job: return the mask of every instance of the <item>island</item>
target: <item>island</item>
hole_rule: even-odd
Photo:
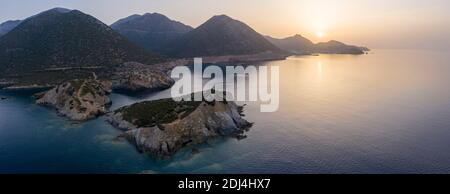
[[[152,101],[147,101],[120,108],[109,115],[107,121],[117,128],[126,131],[121,136],[135,145],[140,152],[148,153],[158,158],[171,156],[183,147],[191,145],[195,145],[207,142],[209,139],[221,137],[234,137],[240,139],[246,136],[244,134],[253,124],[242,118],[243,106],[238,106],[235,102],[229,101],[182,101],[178,102],[169,98]]]

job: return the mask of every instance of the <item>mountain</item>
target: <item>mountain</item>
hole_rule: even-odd
[[[291,53],[300,54],[307,54],[313,52],[315,46],[313,42],[306,38],[302,36],[297,34],[297,35],[290,37],[289,37],[282,39],[278,39],[270,37],[271,36],[266,36],[266,39],[270,41],[270,42],[278,47]]]
[[[22,22],[20,21],[22,20],[9,20],[11,21],[7,21],[1,24],[0,25],[0,37],[4,35],[13,29]]]
[[[185,34],[168,45],[168,49],[167,54],[178,57],[189,57],[212,56],[237,55],[247,55],[265,52],[282,52],[281,50],[272,44],[261,35],[247,25],[239,21],[233,19],[225,15],[221,15],[213,17],[195,29]]]
[[[341,42],[333,40],[330,40],[332,41],[317,43],[315,46],[315,52],[319,53],[332,54],[364,54],[367,49],[368,48],[349,45],[347,45]]]
[[[175,39],[192,30],[193,28],[180,22],[172,20],[165,16],[157,13],[149,13],[142,15],[133,15],[123,19],[121,19],[111,25],[112,28],[133,42],[149,50],[158,52],[163,48],[170,42]]]
[[[269,36],[266,36],[266,39],[270,41],[271,43],[284,50],[294,54],[308,54],[313,53],[336,54],[363,54],[367,51],[369,51],[369,49],[365,47],[361,47],[350,45],[344,44],[344,43],[332,40],[333,41],[323,42],[315,44],[311,41],[304,37],[300,35],[294,35],[296,36],[288,37],[283,39],[279,39],[273,38]]]
[[[153,54],[148,52],[144,49],[135,45],[109,27],[90,15],[87,15],[77,10],[71,10],[60,8],[55,8],[31,17],[25,20],[7,34],[0,38],[0,77],[18,77],[24,78],[39,72],[51,71],[50,69],[108,68],[127,61],[133,61],[148,64],[156,63],[163,60],[159,55]],[[78,76],[72,73],[67,76]],[[53,80],[50,76],[47,80]]]

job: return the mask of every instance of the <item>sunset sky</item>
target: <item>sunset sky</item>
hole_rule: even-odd
[[[443,49],[450,50],[450,1],[446,0],[328,0],[13,0],[0,0],[0,22],[12,19],[23,19],[39,12],[55,7],[62,7],[80,10],[110,24],[119,19],[134,14],[142,14],[148,12],[156,12],[161,13],[173,19],[195,27],[214,15],[225,14],[246,23],[262,34],[281,38],[297,34],[302,34],[315,42],[333,39],[374,48],[385,48],[394,49],[398,48],[419,49]]]

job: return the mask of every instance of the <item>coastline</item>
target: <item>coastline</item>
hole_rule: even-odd
[[[270,52],[265,52],[261,53],[244,55],[235,55],[213,56],[209,56],[197,57],[203,59],[203,63],[213,64],[222,63],[234,63],[257,62],[267,61],[280,60],[284,60],[293,54],[281,54]],[[155,65],[156,68],[164,71],[169,72],[177,66],[184,66],[192,64],[194,62],[193,58],[184,58],[180,59],[175,59],[171,61],[167,62],[160,63]]]
[[[281,54],[270,52],[264,52],[262,53],[253,54],[245,55],[237,55],[215,56],[209,56],[199,57],[203,59],[203,63],[213,64],[222,63],[235,63],[256,62],[278,60],[284,60],[291,56],[290,54]],[[0,89],[5,90],[10,90],[12,91],[17,90],[40,89],[51,89],[59,84],[40,84],[34,83],[26,85],[20,83],[20,81],[13,81],[3,77],[3,81],[0,84]],[[153,69],[161,71],[167,74],[174,68],[178,66],[184,66],[188,65],[193,64],[193,58],[184,58],[180,59],[175,59],[168,61],[151,65],[146,65],[150,68],[147,69]],[[55,72],[69,70],[64,68],[57,69],[49,69],[49,71]],[[97,69],[97,67],[93,68],[82,68],[85,69]]]

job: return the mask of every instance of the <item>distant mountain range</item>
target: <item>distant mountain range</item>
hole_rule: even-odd
[[[282,39],[273,38],[269,36],[263,36],[244,23],[224,15],[215,16],[210,19],[195,29],[180,22],[172,20],[162,14],[154,13],[148,13],[143,15],[133,15],[119,20],[111,25],[111,28],[118,32],[131,42],[149,51],[177,58],[182,57],[214,56],[235,55],[248,55],[266,52],[275,53],[307,54],[316,53],[339,54],[362,54],[370,49],[364,47],[354,46],[345,44],[334,40],[315,44],[306,38],[298,34],[293,36]],[[6,22],[0,25],[0,36],[4,35],[20,24],[21,20]],[[71,10],[60,8],[50,10],[62,14],[71,12]],[[104,24],[99,30],[105,28]],[[102,23],[95,19],[97,23]],[[139,48],[135,47],[135,49],[142,50]]]
[[[163,60],[159,55],[153,54],[132,43],[111,28],[95,18],[76,10],[71,10],[60,8],[56,8],[41,13],[26,19],[8,33],[0,38],[0,75],[17,76],[29,74],[38,71],[43,71],[54,68],[77,68],[110,67],[128,61],[134,61],[146,64],[150,64],[159,62]]]
[[[260,53],[265,52],[282,52],[281,50],[269,42],[261,35],[247,25],[239,21],[233,19],[225,15],[219,15],[213,17],[195,29],[191,27],[170,19],[160,14],[154,13],[155,14],[133,15],[116,22],[110,26],[132,41],[152,51],[155,51],[173,57],[188,57],[211,56],[236,55],[243,55]]]
[[[26,77],[30,83],[35,83],[37,79],[43,79],[43,83],[60,81],[85,76],[92,73],[93,69],[101,69],[97,73],[104,73],[125,62],[137,62],[148,65],[168,61],[163,55],[172,58],[181,58],[204,57],[210,62],[249,61],[282,59],[291,54],[327,53],[334,54],[362,54],[369,49],[364,47],[352,46],[336,41],[315,44],[309,40],[299,35],[282,39],[277,39],[263,36],[244,23],[224,15],[216,15],[195,29],[189,26],[170,19],[158,13],[139,15],[133,15],[115,22],[110,27],[93,17],[76,10],[72,10],[61,8],[54,8],[23,20],[9,21],[0,25],[0,83],[11,78],[23,81]],[[70,71],[75,69],[82,69],[83,73]]]
[[[4,35],[13,29],[22,22],[20,21],[22,20],[9,20],[11,21],[7,21],[1,24],[0,25],[0,37]]]
[[[123,19],[121,19],[111,25],[112,28],[133,42],[151,51],[162,52],[162,49],[169,43],[175,39],[180,37],[193,29],[193,28],[189,26],[176,21],[172,20],[165,16],[157,13],[149,13],[142,15],[133,15]]]
[[[111,27],[132,41],[152,51],[173,57],[187,57],[235,55],[245,55],[265,52],[280,53],[284,51],[293,54],[310,54],[314,53],[337,54],[364,54],[368,48],[349,45],[336,41],[331,41],[314,44],[313,42],[300,35],[279,39],[273,38],[269,36],[264,37],[244,23],[224,15],[215,16],[210,19],[195,29],[176,21],[171,20],[165,16],[160,14],[154,13],[155,14],[135,15],[130,16],[114,23]]]
[[[341,42],[336,41],[332,40],[327,42],[323,42],[315,44],[311,41],[304,37],[300,35],[295,35],[293,36],[282,39],[278,39],[270,37],[271,36],[266,36],[266,39],[270,41],[271,43],[284,50],[294,54],[309,54],[313,53],[336,54],[363,54],[367,51],[369,51],[369,49],[365,47],[360,47],[351,45],[347,45]]]
[[[369,51],[369,49],[365,47],[354,46],[352,45],[347,45],[341,42],[333,40],[330,40],[332,41],[317,43],[315,46],[315,51],[316,53],[335,54],[363,54],[366,52],[364,51]]]

